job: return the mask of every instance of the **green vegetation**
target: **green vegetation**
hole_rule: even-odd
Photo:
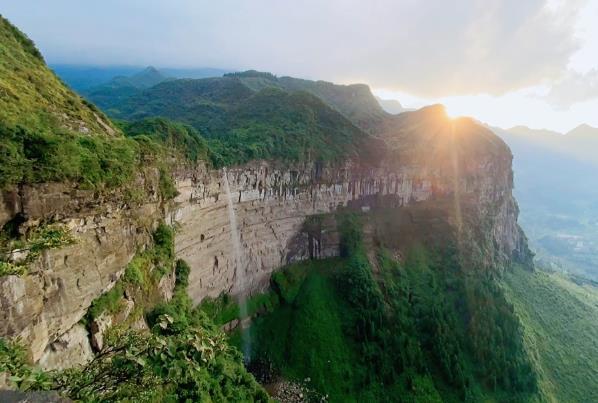
[[[358,216],[343,215],[339,217],[342,236],[342,258],[294,265],[274,274],[271,289],[279,295],[280,305],[267,314],[256,316],[249,331],[253,340],[252,360],[271,362],[283,377],[301,382],[309,378],[309,386],[330,397],[330,401],[404,401],[408,402],[461,401],[524,401],[533,398],[537,389],[535,375],[523,344],[523,335],[512,307],[508,304],[495,280],[463,268],[454,250],[449,247],[433,252],[418,246],[413,247],[403,264],[396,261],[382,248],[372,262],[364,250]]]
[[[375,127],[386,115],[366,84],[339,85],[323,81],[306,80],[290,77],[277,77],[272,74],[254,71],[247,71],[227,74],[226,76],[239,78],[244,84],[255,91],[259,91],[265,88],[278,88],[291,92],[302,91],[307,92],[319,98],[332,108],[339,112],[359,127],[365,130]]]
[[[17,341],[8,340],[0,337],[0,375],[7,375],[7,383],[24,391],[33,390],[46,390],[50,389],[52,385],[51,378],[44,372],[29,365],[27,357],[27,350]]]
[[[137,254],[127,266],[121,279],[108,291],[93,301],[87,313],[86,321],[88,322],[99,317],[102,313],[115,314],[122,310],[125,291],[136,301],[137,305],[146,309],[158,303],[160,297],[157,287],[163,276],[171,273],[175,269],[174,256],[174,236],[172,228],[162,223],[158,227],[153,235],[154,244],[152,248]],[[176,272],[181,272],[180,266],[185,263],[176,263]]]
[[[0,152],[3,162],[0,168],[0,187],[6,187],[11,184],[59,181],[74,181],[93,188],[104,184],[110,187],[120,186],[132,178],[138,164],[139,148],[135,141],[119,137],[91,136],[59,129],[44,131],[31,130],[20,126],[13,128],[7,126],[0,119]]]
[[[544,400],[554,402],[583,402],[598,401],[598,390],[595,383],[598,378],[598,327],[598,291],[593,285],[577,285],[562,275],[540,271],[532,273],[521,269],[516,269],[506,275],[504,288],[523,325],[526,347],[530,352],[536,371],[539,375],[539,384]]]
[[[205,141],[201,136],[193,127],[186,125],[172,122],[162,118],[149,118],[143,120],[131,122],[122,122],[121,127],[126,135],[133,138],[137,138],[140,136],[145,136],[154,141],[165,146],[170,150],[174,150],[191,161],[195,162],[199,160],[208,160],[209,157],[208,146]]]
[[[46,133],[55,129],[65,129],[82,133],[87,132],[99,135],[110,135],[112,130],[103,114],[88,104],[66,87],[62,83],[46,66],[44,61],[33,42],[0,15],[0,121],[3,126],[10,128],[25,127],[34,131]]]
[[[9,374],[11,380],[22,390],[56,390],[74,400],[89,401],[110,401],[163,402],[190,401],[227,402],[232,401],[265,402],[269,401],[267,394],[244,368],[239,352],[227,344],[225,335],[206,316],[200,309],[194,309],[183,285],[188,282],[185,272],[186,263],[179,261],[176,265],[179,282],[175,285],[175,295],[170,302],[158,305],[148,316],[152,331],[137,331],[115,326],[107,335],[105,347],[98,353],[93,361],[84,367],[49,373],[33,370],[26,362],[24,349],[17,344],[0,339],[0,371]]]
[[[257,313],[265,313],[272,312],[279,304],[279,298],[277,294],[273,292],[266,292],[249,297],[246,302],[247,306],[243,317],[241,311],[238,302],[226,294],[224,294],[215,299],[209,298],[204,298],[198,308],[209,316],[216,324],[223,325],[235,319],[242,319],[253,316]]]
[[[359,150],[365,151],[367,136],[338,112],[310,93],[299,91],[288,92],[274,87],[265,87],[256,92],[245,85],[239,77],[229,77],[194,80],[178,80],[161,83],[126,101],[114,113],[115,117],[133,120],[155,116],[162,116],[191,125],[209,139],[212,162],[217,166],[236,164],[255,159],[275,159],[287,161],[296,161],[305,159],[318,160],[329,160],[354,154]]]
[[[232,401],[269,402],[267,394],[243,366],[241,354],[229,345],[219,325],[212,323],[201,308],[195,308],[187,293],[189,266],[182,260],[174,262],[173,231],[162,223],[153,234],[154,246],[136,256],[128,265],[123,276],[112,289],[94,301],[87,314],[88,322],[104,313],[116,314],[121,310],[125,293],[135,301],[135,307],[145,313],[151,331],[132,330],[127,321],[116,324],[104,336],[104,346],[90,363],[83,367],[61,371],[45,372],[35,369],[27,362],[25,349],[17,342],[0,338],[0,373],[4,373],[12,384],[22,390],[54,390],[76,401],[117,401],[162,402],[191,401],[227,402]],[[176,278],[173,298],[168,302],[163,302],[162,297],[156,293],[160,279],[174,269]]]
[[[123,128],[130,136],[125,138],[98,109],[69,90],[47,67],[32,42],[5,19],[0,18],[0,190],[20,183],[61,182],[68,181],[75,182],[84,188],[99,189],[120,187],[131,182],[141,167],[149,162],[167,172],[169,163],[180,163],[180,156],[193,162],[208,158],[207,145],[198,133],[189,127],[158,119],[124,124]],[[173,196],[172,186],[168,182],[169,174],[163,174],[160,186],[167,198]]]

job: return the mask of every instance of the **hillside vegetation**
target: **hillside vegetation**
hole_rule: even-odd
[[[593,402],[598,400],[598,289],[590,285],[577,285],[562,275],[539,271],[532,273],[521,270],[514,270],[505,276],[505,290],[523,324],[526,347],[529,350],[539,377],[541,389],[546,400],[554,402]]]
[[[272,286],[280,304],[255,319],[249,330],[253,347],[251,358],[257,366],[270,367],[284,378],[305,384],[321,397],[327,395],[332,402],[366,401],[433,402],[488,401],[492,402],[525,401],[533,399],[537,390],[537,380],[523,343],[523,334],[518,320],[495,281],[481,272],[472,272],[463,267],[452,249],[433,251],[419,246],[413,248],[403,263],[397,262],[387,250],[379,249],[372,261],[366,253],[357,216],[345,216],[343,220],[343,258],[292,266],[274,274]]]
[[[20,184],[60,181],[71,181],[84,188],[103,189],[116,188],[129,185],[143,167],[150,165],[160,169],[165,181],[170,175],[167,168],[171,163],[195,162],[201,159],[211,162],[213,158],[204,139],[193,128],[161,119],[155,119],[122,123],[120,129],[107,119],[95,106],[84,100],[67,88],[48,68],[33,42],[5,19],[0,16],[0,190]]]
[[[126,308],[125,299],[133,300],[135,308],[122,323],[115,323],[104,335],[104,344],[93,360],[84,366],[60,371],[43,371],[28,364],[26,349],[15,340],[0,339],[0,372],[9,386],[24,391],[44,391],[53,390],[76,401],[93,402],[185,402],[238,401],[269,402],[268,395],[243,366],[241,354],[227,343],[225,334],[205,314],[201,309],[195,308],[186,291],[190,269],[184,261],[175,261],[173,230],[162,223],[153,234],[154,245],[136,255],[126,268],[124,274],[110,290],[93,301],[83,321],[87,326],[95,319],[105,314],[118,316]],[[174,294],[170,301],[165,302],[159,289],[161,280],[174,271],[176,278]],[[132,324],[144,319],[150,329],[140,329]]]
[[[287,161],[312,160],[332,160],[356,156],[358,151],[367,158],[367,151],[374,147],[375,140],[370,138],[341,114],[310,93],[302,91],[288,91],[273,87],[263,88],[256,92],[235,76],[197,80],[178,80],[161,83],[122,103],[117,110],[110,111],[117,117],[127,120],[136,120],[154,116],[161,116],[192,126],[208,139],[214,164],[218,166],[237,164],[256,159],[273,159]]]

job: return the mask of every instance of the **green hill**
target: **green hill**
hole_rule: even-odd
[[[539,375],[539,385],[545,400],[553,402],[594,402],[598,400],[598,289],[591,285],[578,285],[562,275],[539,271],[532,273],[521,270],[514,270],[505,277],[505,290],[523,324],[526,346],[533,360],[536,371]]]
[[[361,155],[367,157],[367,150],[375,146],[376,142],[337,111],[312,94],[304,91],[287,91],[281,88],[265,86],[257,91],[246,85],[240,77],[232,76],[195,80],[179,80],[163,82],[125,101],[115,110],[110,111],[120,118],[130,120],[159,116],[188,124],[210,139],[215,164],[219,166],[245,162],[255,159],[302,160],[329,160],[357,155],[358,150],[362,151]]]
[[[177,148],[181,155],[194,159],[208,157],[207,145],[197,132],[166,121],[143,122],[124,125],[130,136],[125,136],[101,111],[68,89],[46,65],[43,58],[31,40],[0,16],[0,189],[7,189],[21,183],[30,183],[60,181],[70,181],[87,188],[113,188],[128,184],[138,173],[144,155],[153,154],[151,161],[158,166],[164,165],[166,156],[172,152],[168,148]]]
[[[115,131],[102,113],[87,103],[65,86],[47,67],[43,58],[31,40],[0,16],[0,122],[3,126],[12,128],[19,126],[42,131],[53,130],[67,130],[82,133],[90,133],[106,135],[114,135]]]
[[[117,76],[113,78],[108,82],[88,89],[81,92],[89,100],[104,110],[108,111],[130,97],[138,94],[144,90],[167,80],[173,80],[173,78],[168,78],[155,68],[151,66],[131,76]]]
[[[371,92],[368,86],[363,84],[339,85],[324,81],[317,81],[307,80],[290,77],[277,77],[269,73],[252,71],[237,73],[231,73],[226,76],[238,77],[246,85],[256,91],[265,88],[273,87],[283,89],[287,91],[304,91],[316,96],[334,109],[338,111],[362,129],[368,130],[374,127],[379,121],[388,115],[382,108]]]

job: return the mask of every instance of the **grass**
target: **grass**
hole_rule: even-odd
[[[580,287],[562,275],[538,271],[534,273],[516,269],[505,277],[505,290],[523,324],[526,346],[534,360],[535,367],[540,376],[540,388],[546,400],[556,402],[583,402],[598,401],[598,388],[596,387],[598,378],[598,290],[589,285]]]
[[[31,40],[12,25],[4,18],[0,16],[0,122],[9,127],[27,127],[33,130],[43,132],[59,128],[75,131],[86,130],[93,134],[109,135],[112,130],[104,115],[65,86],[46,66],[43,58]]]

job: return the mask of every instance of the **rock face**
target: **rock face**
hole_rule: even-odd
[[[164,215],[156,192],[145,204],[132,208],[117,198],[99,199],[91,192],[76,192],[70,186],[57,184],[25,187],[11,197],[16,200],[1,216],[21,218],[21,227],[34,226],[42,222],[51,221],[64,223],[76,240],[75,244],[58,249],[46,250],[39,259],[29,265],[28,275],[0,277],[0,336],[19,337],[30,347],[32,359],[38,361],[51,344],[60,340],[85,314],[92,301],[112,287],[138,249],[150,243],[152,226]],[[150,175],[141,181],[140,186],[157,189],[157,175]]]
[[[59,370],[76,366],[83,365],[93,358],[93,353],[89,341],[89,335],[84,326],[77,324],[68,331],[59,337],[59,338],[46,348],[38,363],[44,370]]]
[[[468,223],[487,222],[489,242],[497,247],[492,251],[492,264],[504,262],[527,252],[517,222],[517,207],[511,195],[512,175],[510,168],[510,153],[497,158],[480,161],[463,170],[458,179],[442,169],[432,171],[417,164],[396,168],[382,164],[376,167],[349,162],[336,166],[323,166],[311,163],[284,167],[262,162],[223,171],[200,169],[177,174],[179,194],[171,218],[177,228],[175,248],[178,257],[185,259],[191,267],[189,293],[196,302],[208,296],[215,297],[222,293],[245,294],[265,289],[272,270],[294,261],[339,255],[338,240],[334,220],[315,221],[307,218],[333,212],[341,207],[364,211],[382,207],[400,208],[423,202],[436,204],[455,228],[466,227]],[[241,265],[237,268],[233,254],[231,227],[227,205],[229,197],[224,190],[223,177],[227,174],[241,242]]]
[[[441,134],[441,139],[395,131],[386,142],[391,147],[395,138],[401,144],[398,152],[371,163],[349,158],[343,162],[325,164],[312,162],[287,164],[262,161],[223,170],[215,170],[201,165],[194,168],[183,168],[173,173],[179,194],[173,202],[165,204],[159,198],[157,172],[145,173],[136,186],[144,188],[148,196],[142,204],[131,205],[119,196],[98,196],[88,191],[75,190],[66,184],[49,184],[23,187],[3,194],[0,209],[1,224],[18,219],[21,228],[33,227],[47,221],[61,222],[70,229],[77,243],[66,247],[45,251],[25,276],[0,277],[0,336],[19,336],[30,346],[33,359],[48,367],[59,368],[76,362],[74,355],[87,356],[90,338],[75,325],[85,314],[92,301],[113,286],[134,254],[151,243],[151,230],[163,218],[176,229],[175,248],[177,257],[185,259],[191,268],[188,291],[195,302],[224,293],[251,294],[266,288],[273,270],[294,261],[339,255],[339,239],[333,213],[341,207],[365,212],[386,207],[403,211],[422,205],[437,212],[426,221],[410,213],[406,215],[410,227],[419,227],[419,233],[430,232],[432,220],[442,220],[467,249],[475,250],[487,266],[501,265],[513,259],[526,260],[529,256],[524,236],[517,224],[518,208],[512,196],[511,154],[504,144],[490,134],[468,135],[465,127],[460,148],[455,148],[454,136]],[[229,202],[238,228],[240,264],[235,263]],[[402,128],[409,127],[411,116],[402,113]],[[168,299],[173,283],[169,278],[164,296]],[[225,191],[224,174],[228,181],[229,193]],[[102,332],[93,334],[97,345]]]

